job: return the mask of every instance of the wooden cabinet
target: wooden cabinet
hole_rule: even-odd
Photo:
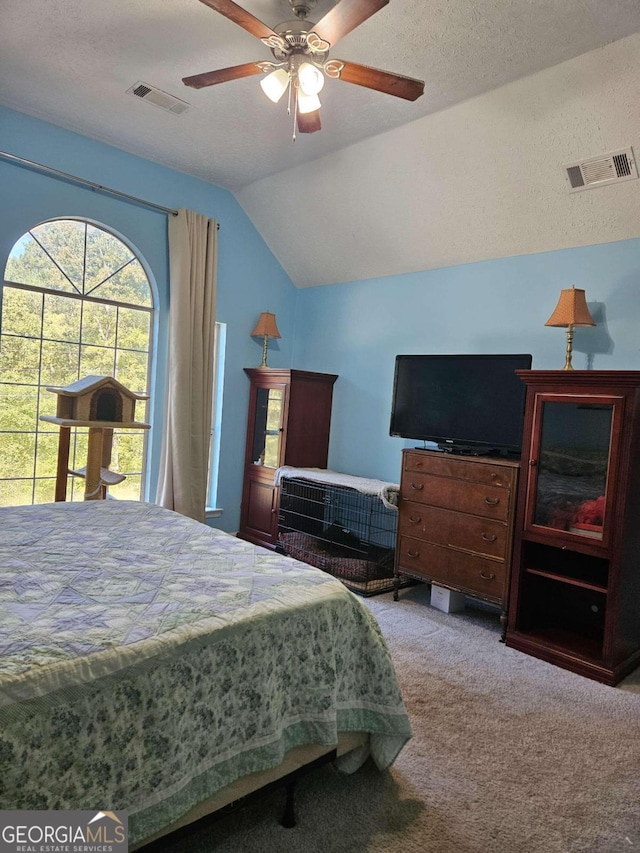
[[[403,452],[396,557],[396,598],[401,575],[430,582],[506,607],[515,507],[515,500],[519,463],[513,460],[493,458],[457,456],[435,451],[408,449]]]
[[[640,393],[640,371],[518,371],[527,388],[521,485],[519,494],[507,636],[507,645],[606,684],[615,684],[640,663]]]
[[[264,368],[244,368],[250,380],[250,395],[239,537],[269,548],[274,548],[277,540],[278,510],[278,491],[274,482],[276,468],[285,465],[300,467],[327,467],[333,386],[338,376],[295,370]]]

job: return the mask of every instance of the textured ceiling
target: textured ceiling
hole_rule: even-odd
[[[195,0],[2,0],[0,39],[0,102],[235,191],[261,178],[309,162],[358,141],[412,121],[640,30],[640,2],[631,0],[395,0],[344,38],[330,55],[426,80],[425,95],[413,103],[332,79],[322,92],[322,132],[291,140],[291,122],[283,102],[275,106],[264,97],[255,76],[196,91],[182,86],[181,77],[245,62],[272,58],[269,50],[247,32]],[[171,115],[124,93],[141,80],[189,102],[193,108],[180,116]],[[242,6],[271,27],[293,17],[287,0],[244,0]],[[310,18],[317,21],[333,2],[320,0]]]

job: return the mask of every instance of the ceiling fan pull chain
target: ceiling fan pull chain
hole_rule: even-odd
[[[297,116],[298,110],[297,83],[297,79],[295,80],[292,79],[290,89],[293,90],[294,108],[293,135],[292,139],[294,143],[296,140]]]

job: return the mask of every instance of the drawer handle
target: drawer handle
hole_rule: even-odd
[[[482,539],[486,542],[495,542],[497,538],[498,537],[494,534],[488,534],[484,532],[480,535],[482,535]]]
[[[424,488],[423,484],[419,483],[417,484],[412,482],[411,484],[411,488],[416,491],[420,491]]]
[[[419,557],[419,551],[409,550],[407,552],[408,556],[412,558],[416,558]]]
[[[493,498],[485,497],[484,500],[487,505],[493,506],[497,506],[500,502],[500,498]]]
[[[420,516],[414,517],[413,515],[409,517],[409,522],[413,524],[417,524],[421,523],[422,519]]]
[[[490,572],[486,574],[484,570],[483,569],[480,573],[480,577],[485,580],[492,580],[495,578],[495,574]]]

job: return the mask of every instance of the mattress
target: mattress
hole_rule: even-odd
[[[154,505],[134,502],[98,501],[0,509],[0,809],[123,809],[129,812],[129,835],[132,845],[159,832],[235,780],[279,765],[290,750],[309,744],[336,745],[339,732],[368,732],[367,751],[382,770],[390,765],[412,734],[390,656],[377,624],[362,602],[337,580],[318,569],[261,548]]]

